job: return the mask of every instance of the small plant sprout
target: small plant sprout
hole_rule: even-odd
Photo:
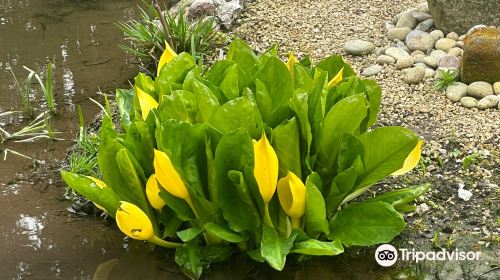
[[[449,86],[453,84],[457,81],[458,77],[459,76],[457,71],[449,69],[450,70],[442,71],[440,77],[436,80],[435,84],[435,88],[439,91],[441,92],[445,90]]]
[[[25,84],[31,83],[33,77],[38,81],[39,85],[43,92],[47,107],[48,112],[51,114],[55,114],[56,112],[55,105],[55,101],[53,89],[53,66],[51,62],[47,65],[46,78],[45,83],[41,78],[35,71],[25,66],[22,67],[29,72],[28,77]],[[28,86],[26,86],[26,92],[30,93]]]
[[[462,163],[462,168],[463,170],[467,170],[470,166],[476,163],[480,155],[478,152],[476,152],[474,153],[469,155],[463,158]]]

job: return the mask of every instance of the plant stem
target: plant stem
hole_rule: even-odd
[[[189,205],[193,212],[195,216],[198,220],[200,220],[200,216],[198,214],[190,197],[188,196],[185,201]]]
[[[291,218],[292,223],[292,227],[293,229],[298,228],[300,228],[300,222],[301,222],[300,218]]]
[[[161,239],[155,235],[152,239],[148,240],[150,242],[162,247],[169,248],[175,248],[179,247],[183,245],[182,243],[171,242],[167,241]]]
[[[175,46],[173,44],[170,33],[168,24],[167,23],[163,14],[163,12],[158,2],[158,0],[152,0],[152,3],[159,15],[159,19],[161,23],[165,33],[166,40],[167,42],[174,51],[177,51]]]
[[[271,217],[270,217],[268,204],[267,202],[264,206],[264,212],[265,210],[264,217],[264,223],[268,226],[272,228],[274,228],[274,225],[273,225]]]

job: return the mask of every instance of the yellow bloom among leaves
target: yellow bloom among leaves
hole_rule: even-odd
[[[285,212],[293,219],[299,219],[303,216],[305,212],[306,194],[306,188],[303,182],[294,173],[289,171],[286,177],[279,180],[278,185],[278,195],[280,203]]]
[[[159,196],[160,189],[155,175],[153,173],[148,180],[146,186],[146,195],[152,207],[158,210],[161,210],[166,204],[164,200]]]
[[[148,94],[138,87],[135,87],[135,91],[138,97],[139,103],[141,108],[142,116],[143,120],[147,120],[146,119],[152,109],[157,108],[159,105],[157,101],[150,95]]]
[[[171,161],[168,155],[164,152],[154,149],[154,163],[155,174],[156,178],[162,187],[173,196],[186,200],[189,200],[189,194],[187,189],[179,174],[176,170]]]
[[[107,185],[102,181],[94,177],[88,176],[85,177],[89,179],[92,181],[101,189],[103,189],[107,187]],[[98,204],[94,203],[95,206],[99,209],[107,213],[107,210],[105,208]]]
[[[159,76],[161,71],[161,70],[165,64],[169,63],[177,54],[175,52],[167,42],[165,42],[165,49],[160,58],[158,65],[157,72],[157,76]]]
[[[344,68],[343,68],[329,81],[328,86],[328,88],[332,88],[342,81],[343,79],[343,74]]]
[[[299,63],[299,62],[296,58],[293,53],[290,53],[288,59],[287,63],[286,65],[290,73],[293,75],[293,65],[297,63]]]
[[[421,153],[421,148],[423,144],[423,140],[420,140],[415,147],[410,153],[405,160],[402,168],[391,174],[395,176],[404,174],[410,171],[415,167],[418,165],[420,159]]]
[[[154,238],[153,226],[150,220],[146,214],[137,206],[129,202],[121,201],[120,206],[117,211],[115,216],[117,224],[120,230],[128,236],[134,239],[141,240],[150,240]]]
[[[278,177],[278,158],[273,148],[270,144],[264,132],[259,142],[254,140],[253,146],[254,150],[254,176],[257,182],[259,189],[261,195],[265,204],[269,203],[273,196],[275,191]]]

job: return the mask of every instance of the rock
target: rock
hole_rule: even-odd
[[[406,37],[406,44],[409,49],[413,51],[415,50],[419,50],[424,52],[428,52],[429,51],[433,48],[435,41],[434,37],[430,35],[430,34],[423,31],[417,30],[412,30],[414,31],[410,31]]]
[[[437,50],[441,50],[447,52],[447,51],[455,46],[456,41],[453,40],[448,38],[443,38],[436,41],[435,46],[435,47]]]
[[[438,59],[436,57],[430,56],[426,56],[424,59],[424,63],[430,67],[435,69],[436,68],[438,67]]]
[[[379,56],[385,53],[386,48],[382,47],[376,47],[373,52],[373,54],[376,54],[374,55]]]
[[[415,208],[415,213],[418,213],[416,214],[421,215],[429,211],[430,209],[430,207],[425,203],[421,203],[423,204],[418,205],[416,209]]]
[[[466,96],[468,87],[465,83],[457,82],[447,87],[446,92],[446,97],[453,102],[459,102],[462,98],[462,97]]]
[[[463,80],[467,83],[478,81],[486,81],[492,83],[494,83],[500,80],[500,27],[493,27],[487,28],[478,29],[467,36],[464,41],[461,75]]]
[[[409,53],[399,48],[395,47],[390,47],[386,50],[385,54],[392,57],[397,60],[401,59],[403,57],[408,57],[410,56]]]
[[[413,11],[415,12],[411,12],[411,14],[417,21],[418,22],[422,22],[429,19],[432,19],[432,15],[431,15],[428,13],[417,11]]]
[[[396,27],[406,27],[412,29],[414,29],[417,25],[417,20],[410,14],[412,13],[404,13],[398,20],[396,24]]]
[[[242,6],[240,4],[238,0],[232,0],[234,1],[226,2],[222,1],[222,4],[219,5],[217,9],[217,15],[220,21],[222,26],[228,30],[231,29],[232,26],[236,18],[238,17],[242,10]]]
[[[457,33],[455,32],[451,32],[447,34],[446,38],[453,39],[451,40],[458,41],[459,39],[459,37]]]
[[[387,64],[393,64],[397,61],[392,57],[387,55],[380,55],[376,60],[375,62],[378,64],[382,65]]]
[[[462,48],[463,48],[464,44],[464,42],[462,41],[458,41],[455,43],[455,47]]]
[[[188,18],[191,20],[203,17],[204,16],[210,15],[214,16],[216,12],[216,8],[214,2],[211,0],[194,0],[191,4],[188,9]]]
[[[483,110],[486,109],[493,108],[497,106],[499,102],[500,96],[491,95],[483,98],[478,102],[478,108]]]
[[[462,188],[459,188],[458,193],[458,197],[465,201],[469,201],[470,199],[473,195],[473,193],[469,191]]]
[[[372,65],[364,70],[361,74],[363,76],[368,77],[376,75],[382,70],[382,67],[379,65]]]
[[[494,92],[496,95],[500,95],[500,80],[499,82],[495,82],[493,85]]]
[[[407,52],[409,53],[410,51],[408,47],[407,47],[405,43],[399,40],[397,40],[396,43],[396,47],[402,49]]]
[[[480,99],[490,95],[494,94],[492,85],[486,82],[482,81],[477,81],[479,82],[474,82],[469,85],[467,90],[467,94],[472,97],[475,97]]]
[[[403,78],[404,81],[408,84],[417,84],[423,80],[425,76],[425,69],[421,67],[414,67],[407,70]]]
[[[425,76],[423,77],[427,78],[430,78],[435,76],[435,70],[434,70],[430,68],[425,68]]]
[[[396,27],[395,26],[391,21],[387,21],[384,23],[384,27],[387,32],[391,29]]]
[[[417,63],[422,63],[424,62],[425,54],[421,51],[417,50],[413,52],[412,51],[411,55],[414,59],[416,64]]]
[[[344,49],[348,54],[355,55],[359,55],[368,54],[372,52],[375,48],[376,46],[372,43],[368,41],[356,39],[357,40],[352,40],[345,43],[344,48]]]
[[[396,68],[399,70],[411,67],[414,63],[415,62],[413,58],[414,57],[408,56],[410,57],[404,57],[398,60],[397,60],[396,64]]]
[[[429,10],[427,2],[423,2],[419,4],[416,8],[418,11],[426,13],[429,13]]]
[[[448,52],[449,55],[455,56],[459,57],[457,56],[462,56],[463,51],[462,49],[458,47],[453,47],[455,48],[451,48]]]
[[[472,26],[479,24],[483,24],[496,26],[500,26],[499,3],[497,0],[428,0],[428,6],[438,29],[448,32],[454,31],[464,35]]]
[[[416,30],[424,31],[426,32],[431,29],[434,25],[434,21],[432,19],[428,19],[419,23],[415,29]]]
[[[411,30],[410,28],[406,27],[396,27],[389,30],[387,35],[388,37],[391,41],[398,40],[405,40],[405,39],[407,35]]]
[[[488,26],[483,24],[480,24],[476,25],[472,27],[467,31],[466,36],[471,34],[475,32],[475,31],[480,29],[487,28]]]
[[[443,57],[447,55],[447,53],[441,50],[434,50],[430,53],[430,57],[431,56],[437,59],[436,63],[440,61],[439,60]]]
[[[438,66],[441,67],[449,67],[458,69],[460,67],[460,63],[459,59],[455,56],[449,55],[444,55],[439,61]]]
[[[464,97],[462,97],[460,101],[461,105],[467,108],[476,108],[478,104],[476,103],[478,103],[476,99],[472,97],[466,96]]]
[[[444,38],[444,33],[440,30],[435,30],[429,33],[431,34],[429,35],[433,36],[436,41],[442,38]]]

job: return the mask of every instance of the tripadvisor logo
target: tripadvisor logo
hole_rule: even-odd
[[[446,251],[444,248],[440,251],[431,251],[429,252],[417,251],[414,249],[407,249],[403,248],[397,249],[393,246],[389,244],[382,244],[376,249],[375,254],[375,259],[379,265],[386,267],[394,265],[398,259],[398,255],[402,261],[413,261],[417,263],[420,261],[428,260],[429,261],[466,261],[479,260],[482,252],[477,252],[471,251],[467,252],[456,249],[453,251]]]

